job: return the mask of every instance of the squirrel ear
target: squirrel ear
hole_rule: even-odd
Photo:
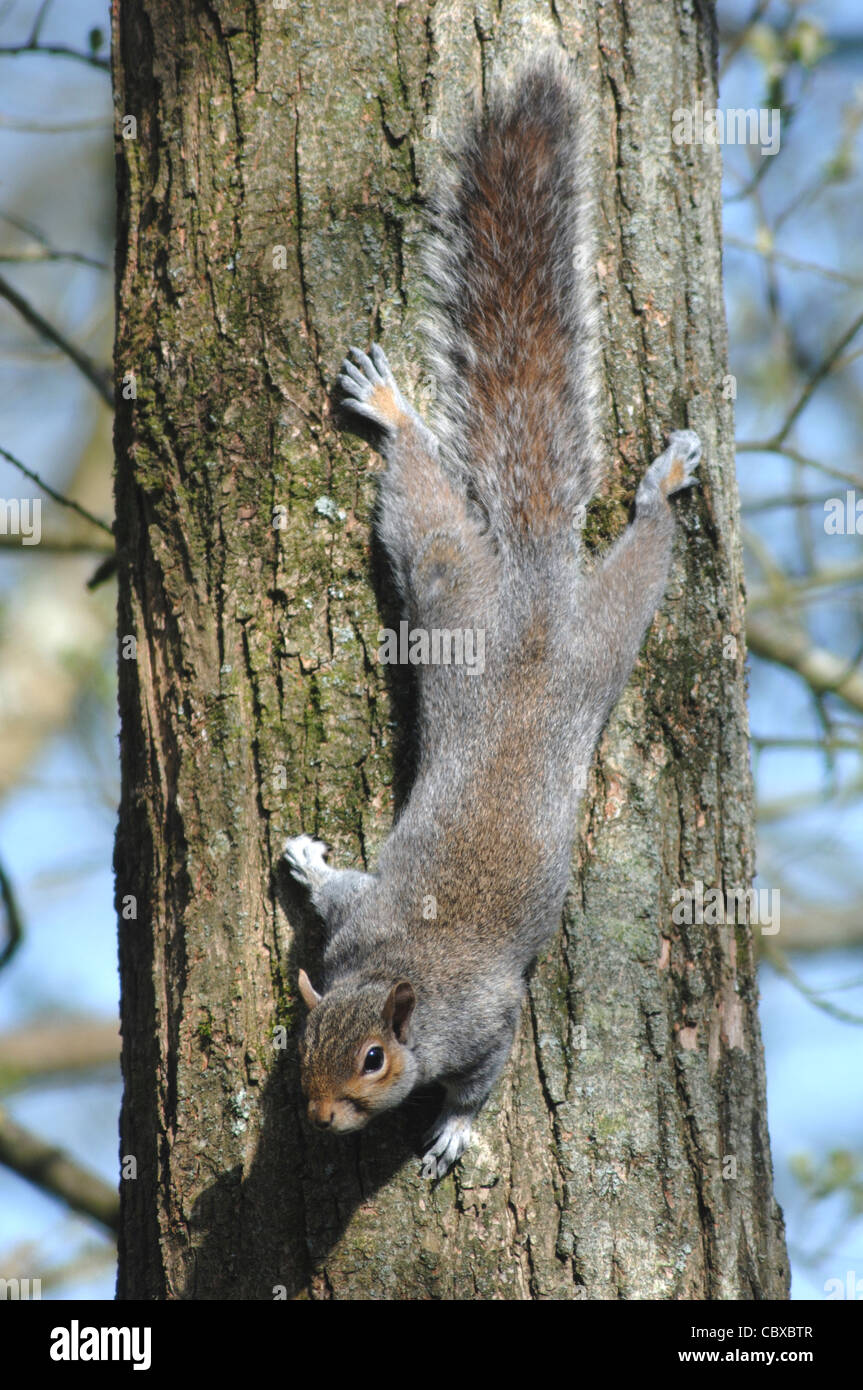
[[[300,969],[298,977],[299,988],[301,995],[309,1010],[312,1010],[319,1003],[322,996],[314,989],[305,971]]]
[[[384,1005],[383,1014],[384,1021],[399,1042],[405,1043],[407,1034],[407,1027],[416,1002],[416,997],[412,985],[406,980],[401,980],[393,986]]]

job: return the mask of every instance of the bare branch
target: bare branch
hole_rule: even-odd
[[[91,118],[63,123],[43,123],[26,120],[17,120],[0,115],[0,129],[5,129],[20,133],[49,134],[64,134],[85,131],[101,130],[106,132],[111,130],[111,122],[103,118]]]
[[[804,602],[821,590],[828,589],[839,589],[848,585],[859,585],[863,580],[863,562],[852,565],[825,569],[797,578],[773,575],[768,590],[751,592],[746,603],[750,614],[760,609],[774,609],[780,605]]]
[[[110,525],[97,517],[75,501],[64,496],[41,479],[39,475],[25,465],[0,445],[0,455],[43,490],[50,497],[61,505],[71,509],[87,521],[103,530],[113,537],[113,531]]]
[[[792,269],[817,274],[830,280],[856,288],[863,288],[863,277],[851,275],[783,252],[772,246],[762,246],[728,234],[724,239],[725,245],[740,250],[756,254],[770,261],[785,265]]]
[[[43,1295],[50,1289],[60,1288],[73,1282],[77,1283],[109,1270],[116,1259],[115,1244],[96,1238],[85,1244],[70,1258],[61,1262],[46,1264],[41,1258],[38,1264],[40,1272],[41,1291]],[[32,1242],[23,1242],[19,1246],[0,1252],[0,1257],[7,1272],[22,1264],[22,1253],[24,1258],[23,1268],[34,1268],[36,1264],[31,1254]],[[107,1237],[107,1232],[99,1232]]]
[[[811,988],[794,971],[784,953],[772,942],[765,940],[763,947],[764,956],[778,973],[789,981],[800,994],[816,1007],[837,1020],[863,1026],[863,1017],[843,1009],[824,998],[822,992]]]
[[[820,472],[844,482],[853,488],[863,489],[863,478],[803,454],[794,448],[779,442],[776,437],[763,441],[740,441],[735,443],[736,453],[752,452],[775,453],[803,466],[810,467]]]
[[[827,495],[800,494],[794,493],[782,493],[768,496],[741,503],[741,513],[750,514],[771,510],[787,508],[823,507],[825,503],[831,500]]]
[[[828,749],[854,751],[863,754],[863,737],[856,740],[852,739],[813,737],[762,737],[753,734],[750,741],[756,749],[777,748],[788,748],[811,749],[821,751]]]
[[[0,549],[13,549],[21,553],[31,550],[37,550],[42,554],[49,553],[61,555],[75,555],[84,553],[114,555],[113,546],[95,539],[89,539],[82,536],[51,535],[41,534],[38,546],[22,546],[19,537],[13,534],[0,534]]]
[[[57,250],[51,243],[48,238],[36,225],[7,212],[0,211],[0,218],[14,228],[30,238],[42,248],[43,254],[23,252],[0,254],[0,262],[8,261],[27,262],[62,260],[74,262],[102,271],[111,269],[107,263],[81,253]]]
[[[17,56],[27,54],[38,54],[65,57],[79,61],[106,72],[110,71],[110,58],[102,58],[93,53],[88,53],[73,49],[67,45],[28,43],[19,45],[8,45],[0,46],[0,56]]]
[[[0,1109],[0,1162],[44,1191],[57,1198],[74,1210],[95,1220],[112,1232],[117,1233],[119,1222],[119,1198],[116,1191],[58,1147],[48,1144],[12,1120]]]
[[[782,938],[786,951],[822,953],[826,950],[854,948],[863,944],[863,923],[858,909],[854,903],[846,908],[832,908],[822,903],[803,903],[797,908],[789,911],[783,899],[781,930]]]
[[[98,392],[109,408],[113,409],[113,388],[109,371],[100,367],[86,354],[73,344],[30,305],[4,277],[0,276],[0,295],[8,301],[32,328],[66,354]]]
[[[759,824],[767,824],[784,820],[810,810],[824,808],[824,796],[823,789],[819,788],[796,793],[757,803],[756,816]],[[830,803],[834,809],[840,806],[853,804],[863,798],[863,776],[846,782],[833,796]],[[785,930],[785,916],[783,912],[783,933]],[[822,914],[821,921],[826,909],[818,909]]]
[[[61,1024],[31,1024],[0,1035],[0,1071],[15,1078],[51,1076],[63,1072],[85,1070],[118,1062],[121,1051],[117,1022],[83,1018],[70,1020]]]
[[[117,572],[118,560],[116,552],[104,559],[87,582],[87,589],[93,591]]]
[[[757,0],[749,17],[738,31],[728,37],[725,51],[719,70],[720,79],[723,77],[739,51],[745,44],[753,28],[761,19],[769,7],[771,0]]]
[[[861,313],[829,351],[807,382],[803,390],[778,431],[767,441],[741,441],[736,444],[736,452],[766,452],[779,453],[800,464],[812,467],[847,482],[854,487],[863,487],[863,480],[836,468],[805,456],[785,444],[787,436],[820,384],[837,366],[846,348],[863,325],[863,313]]]
[[[53,0],[42,0],[41,4],[35,18],[28,41],[28,45],[35,45],[38,41],[45,18]]]
[[[863,674],[830,651],[812,644],[806,633],[800,629],[785,625],[773,617],[750,615],[747,620],[746,633],[749,649],[755,654],[785,667],[801,676],[815,695],[835,693],[853,708],[863,713]]]
[[[833,370],[848,345],[853,339],[863,324],[863,312],[861,312],[827,354],[812,375],[786,418],[785,422],[774,438],[776,444],[781,445],[799,416],[805,408],[818,386]]]
[[[0,253],[0,264],[34,264],[54,262],[68,262],[83,265],[105,272],[110,268],[104,263],[80,253],[70,252],[39,250],[12,253]]]

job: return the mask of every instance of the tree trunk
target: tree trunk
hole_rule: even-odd
[[[752,928],[673,924],[672,893],[681,884],[744,886],[752,876],[753,830],[744,683],[743,600],[720,262],[720,153],[670,141],[674,107],[715,103],[715,24],[710,6],[628,0],[615,4],[346,3],[246,5],[237,0],[114,0],[118,138],[117,509],[123,791],[116,851],[125,1083],[120,1298],[783,1298],[788,1278],[781,1217],[772,1195]],[[297,1088],[298,966],[314,971],[321,939],[314,917],[277,867],[284,836],[304,831],[327,841],[339,866],[372,867],[406,773],[399,750],[410,698],[382,682],[368,529],[375,462],[364,444],[336,433],[327,396],[346,346],[379,338],[421,404],[418,255],[422,198],[434,184],[443,137],[454,137],[479,92],[536,38],[556,40],[581,57],[600,134],[593,169],[604,318],[608,486],[589,518],[588,535],[602,544],[623,527],[637,481],[670,427],[694,426],[706,446],[700,493],[684,504],[668,595],[591,770],[564,929],[536,969],[513,1055],[463,1163],[436,1187],[418,1176],[418,1108],[410,1106],[345,1139],[311,1134]]]

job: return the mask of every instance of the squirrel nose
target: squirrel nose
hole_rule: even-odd
[[[309,1101],[308,1113],[310,1121],[319,1128],[327,1128],[331,1126],[334,1118],[334,1108],[332,1103],[321,1101]]]

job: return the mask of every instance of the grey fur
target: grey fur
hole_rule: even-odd
[[[588,502],[599,478],[595,415],[599,352],[590,275],[586,273],[587,197],[578,156],[577,99],[559,62],[531,68],[471,136],[460,162],[461,181],[438,206],[436,271],[440,284],[437,348],[445,426],[441,445],[400,394],[381,349],[353,350],[339,377],[343,406],[377,425],[387,468],[382,478],[376,524],[396,574],[405,614],[414,628],[482,628],[486,635],[484,676],[457,666],[419,666],[419,768],[408,802],[382,848],[375,874],[333,872],[306,836],[287,843],[291,871],[308,886],[328,929],[322,999],[311,1011],[302,1045],[304,1085],[310,1096],[337,1098],[348,1083],[364,1040],[377,1032],[400,1061],[399,1077],[374,1106],[397,1104],[415,1085],[440,1080],[447,1090],[445,1107],[430,1137],[422,1171],[439,1177],[465,1149],[471,1124],[508,1057],[529,966],[560,924],[583,776],[607,716],[627,680],[666,583],[674,525],[666,494],[691,484],[701,447],[692,431],[678,432],[641,481],[633,523],[590,574],[578,565],[576,508]],[[480,357],[476,344],[463,339],[464,306],[472,293],[467,274],[487,274],[468,247],[471,218],[481,226],[486,212],[465,213],[489,140],[503,123],[517,143],[522,120],[535,134],[538,120],[554,141],[553,177],[547,189],[532,189],[534,204],[546,198],[556,220],[552,268],[539,266],[537,283],[503,301],[525,304],[553,283],[562,303],[539,324],[564,323],[569,339],[565,392],[554,419],[553,458],[534,460],[539,475],[527,474],[520,431],[532,408],[522,378],[507,370],[504,403],[474,398],[459,385],[459,371]],[[409,980],[417,997],[404,1046],[385,1032],[382,1013],[395,981]],[[493,457],[475,458],[463,443],[479,429],[495,436]],[[529,342],[519,350],[531,374],[543,371]],[[497,323],[485,345],[501,351]],[[568,527],[560,526],[561,505],[569,512]]]

